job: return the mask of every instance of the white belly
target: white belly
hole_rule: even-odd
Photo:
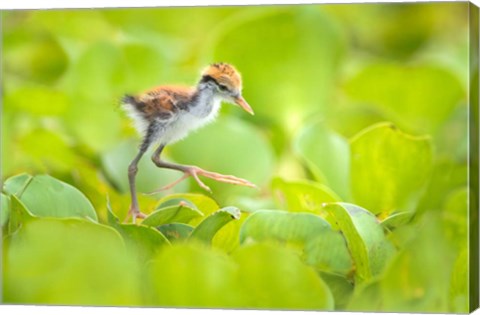
[[[189,112],[181,112],[177,119],[174,120],[170,123],[166,127],[163,133],[159,134],[158,142],[166,144],[173,143],[178,141],[186,137],[190,132],[206,125],[214,121],[218,114],[219,109],[221,104],[220,100],[216,100],[211,111],[207,116],[203,117],[199,117]]]

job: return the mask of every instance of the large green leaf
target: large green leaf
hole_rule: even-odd
[[[213,238],[217,232],[224,226],[233,220],[238,220],[241,214],[239,209],[235,207],[225,207],[212,214],[203,220],[192,232],[191,237],[200,240],[209,244],[211,243]]]
[[[432,167],[432,150],[431,143],[428,137],[416,137],[403,133],[390,123],[380,123],[366,129],[355,136],[351,141],[351,175],[352,193],[355,203],[377,214],[382,213],[388,214],[397,211],[415,211],[419,199]]]
[[[125,89],[127,77],[125,65],[122,53],[118,46],[106,41],[100,41],[86,47],[86,48],[76,61],[71,70],[67,88],[73,94],[91,100],[109,101],[114,96],[121,96],[121,94],[126,92]]]
[[[408,65],[380,63],[368,65],[346,83],[346,91],[353,98],[362,102],[367,102],[376,106],[386,113],[388,119],[397,122],[401,127],[421,133],[433,133],[439,126],[450,114],[455,106],[466,97],[464,90],[456,76],[448,70],[437,66],[425,65]]]
[[[221,117],[217,121],[195,133],[191,134],[184,140],[172,146],[170,153],[175,160],[183,164],[196,165],[209,171],[232,175],[246,179],[260,187],[267,183],[273,170],[274,156],[270,145],[257,128],[238,119]],[[242,187],[202,178],[207,185],[211,187],[215,199],[227,204],[232,204],[231,200],[237,195],[251,195],[259,192],[251,187]],[[196,183],[192,180],[192,188],[199,191],[201,190]]]
[[[345,276],[349,274],[352,270],[352,260],[348,251],[345,240],[340,233],[331,229],[330,224],[319,216],[308,213],[295,213],[277,210],[258,210],[247,218],[242,226],[239,237],[241,243],[269,241],[276,241],[287,244],[291,247],[300,249],[302,256],[307,264],[311,265],[322,271],[338,274]]]
[[[393,246],[385,237],[383,229],[377,220],[375,216],[368,211],[355,205],[346,203],[332,203],[326,205],[325,209],[330,212],[336,221],[338,226],[345,238],[356,269],[356,280],[362,282],[381,272],[394,252]]]
[[[5,181],[3,189],[6,193],[17,196],[33,215],[41,217],[76,217],[87,218],[97,221],[97,215],[90,201],[78,190],[72,186],[48,175],[40,175],[32,176],[24,174],[9,178]]]
[[[249,216],[245,221],[240,232],[240,242],[242,243],[251,240],[255,241],[276,240],[303,246],[307,242],[323,230],[330,230],[330,224],[319,216],[308,213],[294,213],[278,210],[258,210]]]
[[[244,294],[244,300],[241,307],[246,308],[264,309],[269,308],[286,310],[290,309],[313,310],[333,310],[334,303],[331,291],[314,270],[301,262],[297,255],[289,250],[266,244],[256,244],[240,248],[231,255],[238,265],[238,275],[237,282],[242,287]]]
[[[354,285],[352,281],[342,276],[335,275],[321,271],[320,275],[323,280],[328,286],[331,291],[334,298],[335,304],[335,310],[344,310],[352,295],[354,290]]]
[[[212,240],[212,247],[220,249],[227,253],[230,253],[236,249],[240,244],[240,236],[239,238],[241,228],[244,222],[249,215],[248,213],[241,211],[239,219],[230,221],[230,222],[217,231]]]
[[[350,149],[348,141],[340,135],[327,129],[322,123],[315,123],[304,127],[295,139],[294,146],[296,152],[304,161],[318,180],[332,189],[344,199],[348,199],[350,195]]]
[[[422,213],[428,211],[436,211],[444,207],[446,201],[452,191],[467,186],[468,182],[469,166],[465,163],[455,162],[449,159],[442,158],[436,160],[433,166],[431,178],[419,202],[418,208],[417,212]]]
[[[402,212],[394,213],[386,218],[382,221],[381,220],[381,225],[386,228],[391,230],[403,225],[407,224],[413,217],[414,213],[406,211],[407,212]]]
[[[185,193],[183,194],[170,194],[160,199],[157,204],[157,209],[167,205],[179,205],[182,200],[185,205],[198,210],[205,216],[212,214],[220,208],[214,199],[202,194]],[[194,226],[198,225],[204,218],[203,216],[198,216],[191,219],[190,224]]]
[[[235,64],[244,76],[244,94],[256,113],[256,119],[260,122],[274,122],[283,131],[291,132],[301,125],[304,119],[319,111],[324,111],[333,90],[334,78],[343,53],[343,37],[334,20],[317,9],[292,6],[282,7],[259,7],[254,10],[242,12],[221,24],[211,33],[211,37],[205,46],[206,50],[205,61],[216,60],[227,60]]]
[[[25,224],[29,221],[35,218],[35,217],[15,195],[11,195],[9,199],[10,213],[8,224],[8,234],[12,234],[16,232],[21,226]]]
[[[67,126],[79,142],[98,152],[104,152],[114,147],[119,140],[121,125],[120,97],[126,93],[127,79],[126,68],[122,54],[119,48],[109,42],[99,42],[87,47],[73,65],[65,79],[64,89],[69,93],[71,105],[65,115]]]
[[[317,234],[305,243],[304,252],[304,259],[306,263],[313,266],[317,269],[330,274],[339,275],[344,277],[351,276],[354,269],[351,255],[347,247],[346,240],[340,232],[326,229],[317,232]]]
[[[151,263],[148,267],[148,277],[151,288],[145,291],[149,298],[148,305],[176,307],[231,307],[239,304],[239,291],[236,278],[236,267],[234,262],[226,255],[203,246],[190,243],[178,245],[163,249]],[[248,306],[243,303],[243,307]]]
[[[382,310],[382,300],[380,282],[380,278],[372,278],[371,280],[363,283],[356,285],[354,293],[350,299],[346,308],[346,310],[351,311],[362,312],[378,312]]]
[[[147,226],[134,224],[120,224],[119,220],[112,211],[108,208],[108,220],[110,225],[121,234],[125,241],[128,248],[143,262],[148,260],[164,246],[170,244],[167,238],[155,228]]]
[[[382,305],[381,311],[394,312],[432,312],[445,313],[449,312],[449,282],[454,258],[446,240],[441,221],[429,214],[423,217],[421,222],[416,225],[414,237],[405,245],[404,249],[397,254],[388,265],[380,282]]]
[[[144,225],[157,227],[163,224],[176,223],[187,223],[194,218],[203,216],[203,213],[197,209],[191,208],[185,205],[175,205],[164,208],[157,209],[144,219],[142,222]]]
[[[78,219],[63,219],[44,218],[27,221],[17,232],[4,240],[3,299],[4,303],[21,304],[104,305],[138,305],[142,302],[141,289],[142,285],[139,280],[140,270],[132,257],[128,255],[121,237],[115,230],[109,227]]]
[[[288,211],[295,212],[307,212],[320,213],[322,210],[322,206],[324,203],[331,202],[340,201],[340,198],[331,190],[326,186],[315,182],[303,180],[291,181],[287,181],[280,178],[275,178],[272,182],[272,190],[279,203],[283,205]]]
[[[156,228],[171,242],[182,241],[188,239],[192,233],[194,229],[194,227],[190,225],[182,223],[172,223],[168,224],[164,224]]]

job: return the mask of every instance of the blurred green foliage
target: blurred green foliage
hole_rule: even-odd
[[[1,146],[2,189],[0,219],[3,235],[3,301],[7,303],[258,308],[414,312],[468,312],[468,157],[468,3],[389,4],[320,5],[22,11],[3,11]],[[139,138],[119,106],[120,96],[168,83],[195,84],[202,67],[218,60],[234,64],[244,76],[244,95],[257,114],[252,117],[231,106],[224,105],[217,121],[165,150],[166,159],[248,179],[258,185],[258,190],[205,180],[214,192],[208,196],[193,182],[186,181],[174,189],[154,195],[142,195],[179,178],[178,172],[157,169],[147,157],[140,162],[138,180],[141,209],[150,216],[136,224],[122,224],[129,207],[127,166],[136,153]]]

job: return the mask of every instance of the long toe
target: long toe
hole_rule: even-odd
[[[190,173],[199,186],[210,193],[212,193],[212,190],[207,185],[202,182],[198,176],[198,174],[199,174],[197,169],[192,169],[191,173]]]
[[[162,187],[151,192],[145,193],[145,195],[151,195],[159,193],[163,191],[168,190],[172,188],[190,176],[190,174],[189,173],[185,173],[182,177],[171,183]]]
[[[201,170],[201,169],[196,171],[197,174],[202,176],[216,180],[216,181],[228,183],[236,185],[240,185],[254,188],[258,187],[256,185],[252,183],[247,180],[230,175],[225,175],[218,173]]]

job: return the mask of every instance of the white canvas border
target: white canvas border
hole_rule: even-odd
[[[63,8],[77,8],[134,7],[185,6],[201,6],[236,5],[252,5],[297,4],[328,3],[367,3],[390,2],[464,2],[466,1],[454,0],[416,1],[414,0],[398,0],[394,1],[382,0],[325,0],[321,1],[303,0],[262,0],[258,1],[252,0],[200,0],[196,1],[186,0],[174,0],[170,1],[152,0],[123,0],[118,1],[108,0],[69,0],[68,2],[63,0],[45,0],[41,1],[29,0],[7,0],[0,3],[0,9],[40,9]],[[480,0],[473,0],[471,2],[480,7]]]

